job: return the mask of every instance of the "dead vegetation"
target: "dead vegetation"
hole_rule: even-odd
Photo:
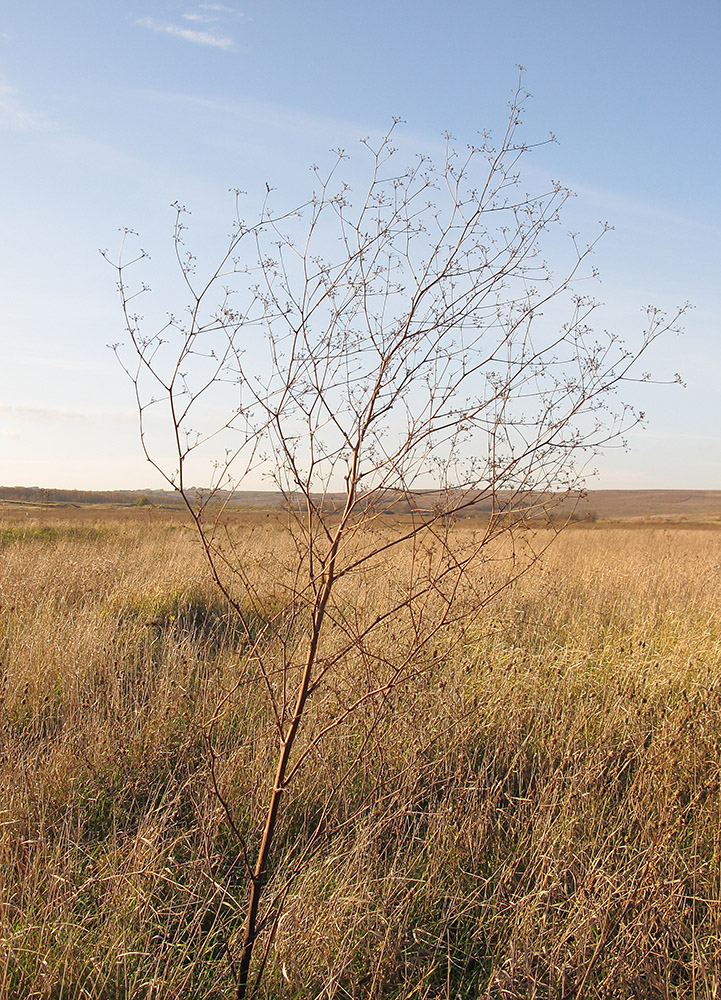
[[[268,997],[405,998],[470,997],[718,997],[721,972],[720,802],[721,700],[718,570],[721,563],[721,533],[685,528],[633,529],[569,530],[531,572],[464,627],[421,652],[406,681],[378,693],[315,745],[320,730],[350,695],[369,656],[382,663],[381,637],[315,700],[299,752],[309,757],[287,792],[267,892],[281,901],[272,935],[266,930],[262,994]],[[138,512],[100,520],[77,511],[30,523],[18,513],[2,522],[0,614],[3,732],[0,996],[10,998],[221,998],[230,996],[246,901],[241,852],[257,846],[250,818],[265,793],[275,725],[241,636],[211,586],[196,537],[176,518]],[[280,568],[289,536],[280,520],[252,517],[238,524],[247,566],[263,580],[268,621],[276,615],[282,591],[281,569],[273,591],[260,571],[273,552]],[[402,564],[376,565],[354,592],[358,610],[384,603]],[[394,621],[382,636],[397,654],[414,624],[410,616]],[[266,659],[292,640],[280,626],[267,635]],[[470,597],[487,567],[471,572]],[[453,531],[471,533],[474,526],[462,521]]]

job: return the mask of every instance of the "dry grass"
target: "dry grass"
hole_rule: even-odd
[[[267,960],[264,996],[292,998],[704,998],[721,997],[721,734],[720,530],[599,528],[566,532],[540,565],[471,623],[426,651],[414,682],[370,702],[311,754],[288,795],[270,888],[285,904]],[[245,898],[237,833],[257,842],[257,811],[265,802],[274,747],[271,720],[236,630],[208,580],[198,544],[178,516],[142,511],[113,516],[60,510],[42,515],[7,514],[0,525],[0,647],[4,744],[2,757],[0,997],[122,1000],[232,997],[232,956]],[[243,557],[265,589],[268,611],[278,607],[280,567],[291,560],[290,542],[279,520],[257,516],[236,525]],[[307,724],[312,734],[360,680],[351,656],[346,673],[318,696]],[[375,569],[355,590],[358,607],[383,597],[402,565]],[[234,832],[212,790],[207,743],[208,723],[224,695],[227,708],[214,726],[216,779],[236,819]],[[384,641],[404,645],[402,621]],[[288,635],[272,634],[267,642],[288,643]]]

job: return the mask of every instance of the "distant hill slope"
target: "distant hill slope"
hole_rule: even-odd
[[[721,491],[647,490],[592,490],[579,505],[579,514],[591,514],[600,520],[661,519],[677,520],[682,519],[710,521],[721,520]]]
[[[596,520],[682,520],[712,522],[721,520],[721,491],[647,490],[592,490],[582,499],[574,502],[576,518]],[[173,491],[154,490],[114,491],[82,491],[33,487],[0,487],[0,503],[13,504],[21,503],[34,505],[63,504],[77,505],[106,504],[129,506],[148,503],[157,506],[182,507],[182,499]],[[240,491],[232,498],[232,507],[236,509],[277,510],[284,506],[282,495],[269,491]],[[408,502],[400,501],[394,505],[395,513],[402,514],[408,510]],[[334,498],[340,507],[343,498],[339,495]],[[570,501],[564,508],[571,513]],[[478,512],[483,513],[483,503]]]

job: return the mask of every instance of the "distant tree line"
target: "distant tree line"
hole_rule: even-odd
[[[182,501],[175,492],[162,490],[133,490],[97,491],[15,486],[0,487],[0,500],[31,503],[111,504],[126,505],[135,505],[144,498],[151,504],[157,504],[182,506]]]
[[[475,502],[460,491],[456,497],[451,493],[434,490],[410,492],[389,490],[381,497],[375,495],[371,498],[374,508],[395,515],[418,515],[422,517],[437,517],[442,504],[447,515],[473,516],[490,513],[494,509],[499,514],[524,509],[529,515],[536,506],[542,514],[549,498],[541,494],[527,496],[521,501],[509,491],[499,491],[492,499],[480,492]],[[53,488],[10,486],[0,488],[0,501],[40,504],[109,504],[127,506],[164,506],[183,507],[187,504],[179,492],[171,490],[120,490],[108,491],[74,490]],[[303,510],[306,502],[302,494],[284,496],[280,491],[238,491],[214,490],[212,498],[212,505],[248,509],[290,509],[297,512]],[[324,496],[312,494],[315,503],[330,513],[343,509],[344,494],[328,493]],[[186,494],[202,502],[207,491],[196,488],[187,488]],[[356,504],[359,510],[365,509],[366,503],[360,496]],[[576,513],[572,517],[573,521],[587,516]],[[567,516],[561,511],[561,517]]]

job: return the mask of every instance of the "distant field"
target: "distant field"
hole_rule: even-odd
[[[569,514],[574,511],[577,517],[604,520],[636,520],[721,522],[721,491],[645,490],[591,490],[583,499],[567,503],[563,509]],[[143,491],[103,493],[0,487],[0,510],[24,507],[33,510],[72,506],[114,507],[148,503],[154,506],[183,508],[181,498],[175,492],[161,491]],[[265,512],[282,510],[284,502],[279,493],[256,491],[240,491],[234,496],[233,506],[238,509]],[[407,505],[396,505],[396,512],[406,509]],[[335,501],[340,505],[343,498],[338,494]]]
[[[270,887],[283,901],[261,993],[262,997],[397,1000],[549,998],[719,998],[721,974],[721,530],[716,530],[721,493],[595,493],[587,501],[601,521],[564,532],[537,565],[493,603],[420,653],[412,680],[370,702],[322,743],[287,794]],[[0,767],[0,997],[64,1000],[230,1000],[246,887],[238,865],[242,842],[258,843],[257,810],[267,796],[275,737],[264,691],[226,606],[213,589],[195,536],[181,511],[101,505],[75,509],[48,504],[0,508],[0,705],[4,738]],[[235,515],[228,529],[268,619],[278,610],[294,552],[283,514],[263,510]],[[320,687],[308,725],[317,734],[363,679],[361,664],[396,657],[419,623],[407,616]],[[401,553],[356,580],[346,597],[357,617],[377,612],[406,568]],[[475,571],[458,600],[472,603],[500,563],[550,539],[550,532],[532,530]],[[269,657],[302,640],[302,620],[269,635]],[[689,517],[687,524],[609,524],[656,517]],[[477,530],[471,519],[453,527],[460,542]],[[231,828],[220,795],[236,820]]]
[[[721,491],[645,490],[632,491],[594,490],[581,503],[579,509],[580,514],[592,513],[602,520],[624,520],[641,519],[721,522]]]

